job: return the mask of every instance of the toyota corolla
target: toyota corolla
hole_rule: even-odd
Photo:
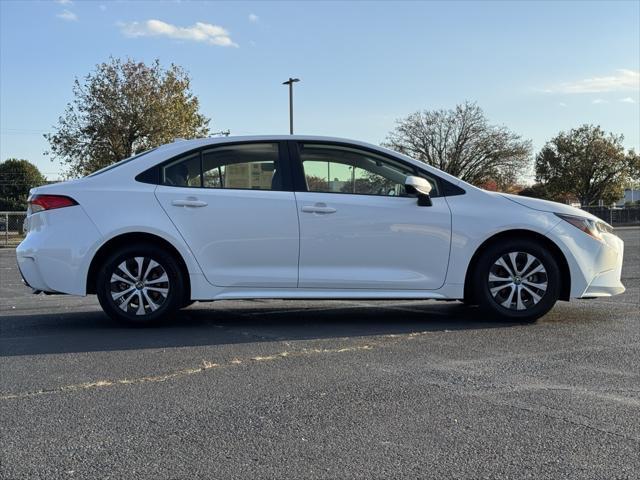
[[[16,250],[19,268],[25,282],[35,292],[81,295],[96,294],[105,312],[116,320],[137,324],[151,324],[171,317],[177,310],[195,301],[268,298],[291,299],[454,299],[483,308],[491,317],[531,322],[548,312],[558,300],[610,296],[624,292],[620,277],[624,245],[608,224],[584,211],[563,204],[482,190],[412,158],[374,145],[335,138],[296,136],[265,136],[198,139],[171,143],[122,161],[77,180],[35,188],[30,193],[25,239]]]

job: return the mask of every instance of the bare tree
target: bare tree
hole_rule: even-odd
[[[478,185],[493,179],[502,188],[514,182],[528,170],[531,162],[531,141],[523,140],[505,127],[490,125],[481,108],[474,103],[466,102],[450,110],[418,111],[397,122],[397,126],[388,136],[383,145],[440,169],[473,184]]]

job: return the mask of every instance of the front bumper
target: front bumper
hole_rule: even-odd
[[[602,233],[602,241],[597,240],[579,230],[566,222],[562,221],[549,232],[549,236],[561,249],[567,261],[571,276],[571,298],[582,298],[605,297],[623,293],[626,289],[621,282],[621,275],[623,260],[624,242],[614,234]]]
[[[621,278],[624,248],[624,243],[620,238],[612,234],[603,234],[604,242],[599,256],[600,260],[598,267],[603,269],[595,275],[583,293],[582,297],[605,297],[620,294],[624,292],[625,288],[621,282]]]

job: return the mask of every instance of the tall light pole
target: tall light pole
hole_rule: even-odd
[[[293,78],[289,77],[288,81],[283,82],[283,85],[289,85],[289,110],[290,130],[290,134],[293,135],[293,83],[299,82],[301,80],[297,78]]]

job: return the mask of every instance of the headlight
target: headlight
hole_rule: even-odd
[[[566,221],[587,234],[598,240],[603,241],[601,233],[610,233],[613,231],[613,227],[602,221],[594,220],[584,217],[571,215],[555,213],[555,215]]]

